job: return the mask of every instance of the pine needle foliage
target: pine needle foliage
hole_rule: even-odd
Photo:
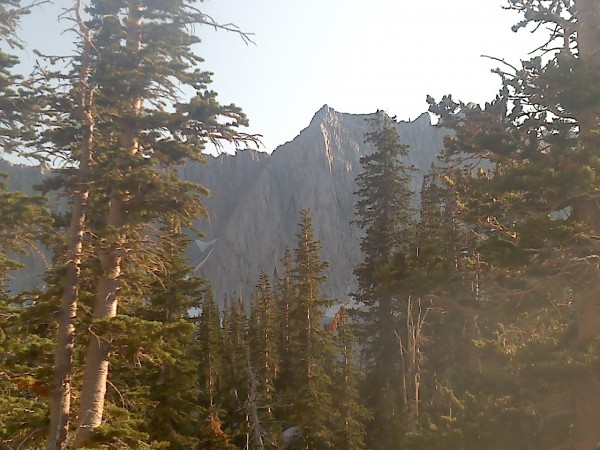
[[[373,130],[367,134],[366,141],[374,145],[374,152],[361,158],[362,171],[357,177],[357,201],[355,207],[356,219],[353,223],[365,232],[360,244],[364,257],[354,271],[358,279],[358,291],[354,294],[359,306],[356,317],[360,326],[359,338],[363,344],[364,357],[367,375],[364,386],[365,402],[373,415],[368,427],[367,445],[373,449],[393,448],[399,441],[402,429],[401,356],[396,334],[401,328],[399,299],[407,292],[397,291],[397,282],[405,278],[408,267],[406,257],[415,214],[410,204],[412,194],[410,187],[413,170],[402,162],[408,152],[407,146],[401,144],[399,136],[391,121],[383,112],[372,124]]]
[[[479,239],[475,245],[485,267],[482,299],[498,307],[491,320],[502,325],[492,332],[502,339],[495,341],[491,338],[481,347],[508,358],[521,384],[521,389],[508,393],[512,398],[504,407],[519,410],[521,426],[530,419],[534,424],[524,428],[524,436],[513,436],[513,442],[497,443],[506,447],[525,446],[532,448],[591,448],[600,441],[597,429],[591,425],[594,415],[592,404],[598,401],[600,392],[595,386],[594,343],[598,336],[599,324],[596,303],[599,275],[595,264],[589,262],[597,258],[598,207],[596,203],[598,130],[600,113],[597,45],[599,38],[600,11],[597,3],[585,0],[549,1],[509,0],[506,7],[520,12],[522,19],[513,30],[548,28],[547,41],[517,67],[498,59],[502,88],[495,99],[482,107],[445,97],[437,102],[430,99],[430,110],[439,115],[441,124],[456,132],[447,139],[446,148],[454,167],[462,165],[466,169],[451,176],[460,207],[463,222]],[[550,419],[556,425],[552,432],[546,427]],[[531,428],[544,429],[543,435],[532,432]],[[544,411],[536,419],[530,411]],[[537,390],[530,383],[534,372],[535,376]],[[565,412],[553,417],[551,410]],[[529,370],[540,366],[547,370]]]
[[[292,377],[286,380],[286,388],[282,395],[285,403],[291,404],[288,419],[291,426],[299,426],[301,431],[301,441],[298,445],[319,449],[333,448],[334,433],[332,428],[335,411],[332,394],[332,371],[335,352],[331,334],[323,326],[325,310],[332,305],[332,300],[323,295],[320,287],[325,278],[324,271],[328,265],[320,259],[320,242],[315,238],[310,211],[306,208],[300,212],[300,221],[292,269],[292,282],[295,290],[291,300],[289,318],[289,359]]]

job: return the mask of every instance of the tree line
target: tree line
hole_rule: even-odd
[[[296,247],[288,251],[272,274],[262,271],[251,299],[229,296],[220,310],[207,282],[194,276],[184,255],[194,219],[205,212],[201,200],[204,188],[178,179],[176,165],[202,158],[203,144],[225,139],[243,146],[257,141],[239,130],[247,121],[237,106],[221,106],[208,88],[210,74],[199,70],[190,24],[219,26],[188,1],[94,0],[85,8],[77,1],[71,13],[78,44],[67,71],[40,68],[27,80],[12,73],[16,58],[1,52],[1,144],[5,152],[26,150],[28,155],[64,163],[41,192],[57,191],[68,197],[68,213],[48,212],[42,198],[1,191],[0,273],[4,281],[16,264],[9,254],[43,241],[55,256],[43,290],[0,296],[0,444],[6,448],[409,449],[593,449],[600,443],[598,338],[600,334],[598,243],[599,230],[600,6],[594,0],[508,0],[505,7],[522,13],[514,29],[547,29],[547,41],[516,67],[498,59],[501,90],[484,107],[446,97],[427,100],[440,125],[451,130],[437,165],[423,179],[418,209],[411,206],[413,169],[403,163],[406,152],[390,118],[380,112],[365,137],[375,151],[362,157],[355,206],[355,225],[362,230],[362,261],[355,269],[358,285],[349,302],[336,309],[320,289],[326,270],[308,210],[301,211]],[[8,45],[20,45],[15,32],[19,16],[28,11],[15,0],[0,1],[1,34]],[[179,96],[181,84],[192,87],[198,94],[187,100]]]

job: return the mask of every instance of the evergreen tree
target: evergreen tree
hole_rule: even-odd
[[[81,270],[84,254],[84,240],[86,221],[86,206],[90,191],[89,182],[89,174],[92,155],[95,123],[93,114],[94,88],[89,81],[92,65],[93,44],[90,29],[83,23],[81,1],[77,1],[73,9],[81,38],[79,45],[79,53],[73,60],[73,69],[69,75],[73,87],[65,95],[57,90],[51,90],[52,99],[49,103],[63,106],[62,114],[47,117],[45,135],[41,142],[47,139],[53,142],[52,155],[75,153],[68,171],[73,172],[70,178],[71,184],[63,186],[64,190],[70,193],[70,216],[66,232],[67,236],[64,250],[58,254],[64,257],[58,262],[65,267],[62,271],[62,291],[56,340],[54,382],[50,402],[50,420],[47,444],[47,450],[64,448],[69,430],[71,411],[73,363],[73,354],[75,342],[75,326],[79,297]],[[71,139],[64,138],[70,135]]]
[[[410,205],[411,193],[409,188],[412,172],[402,161],[409,149],[399,142],[399,137],[389,118],[382,114],[373,124],[374,130],[367,135],[367,141],[376,147],[374,152],[361,158],[362,172],[357,176],[358,198],[355,208],[357,218],[355,224],[366,233],[359,244],[365,259],[354,269],[358,280],[358,290],[355,296],[362,311],[356,314],[362,328],[360,338],[364,344],[367,366],[367,378],[365,384],[366,403],[373,414],[373,419],[368,428],[368,446],[373,449],[394,448],[399,443],[402,430],[402,381],[400,348],[397,338],[401,325],[399,321],[401,299],[407,296],[406,286],[402,291],[397,283],[391,288],[390,282],[402,279],[408,267],[406,257],[414,214]]]
[[[196,354],[197,344],[194,334],[194,327],[190,322],[189,311],[199,308],[198,297],[205,282],[194,275],[188,259],[182,256],[191,241],[175,225],[164,230],[167,237],[160,240],[164,248],[161,270],[155,275],[157,279],[152,287],[148,306],[145,311],[140,311],[138,315],[145,320],[162,324],[162,352],[159,356],[160,364],[155,364],[148,382],[150,399],[154,404],[144,419],[144,429],[148,434],[151,441],[168,442],[169,448],[178,449],[195,448],[198,444],[197,431],[200,426],[201,418],[207,413],[200,406],[196,398],[200,387],[199,370]]]
[[[551,31],[547,43],[519,67],[505,66],[498,70],[503,86],[496,99],[483,108],[455,101],[449,96],[436,103],[430,99],[431,110],[440,116],[442,125],[452,128],[457,133],[447,141],[447,152],[457,161],[475,157],[489,161],[492,168],[485,176],[466,176],[459,192],[465,220],[484,238],[480,251],[487,265],[497,276],[487,276],[486,284],[509,301],[512,311],[503,317],[503,329],[497,333],[507,338],[510,346],[521,350],[510,359],[519,363],[523,386],[529,386],[533,373],[537,378],[537,388],[527,392],[537,411],[545,411],[536,421],[538,428],[545,428],[551,410],[564,409],[568,411],[546,439],[529,435],[535,448],[564,447],[579,449],[593,448],[600,440],[598,429],[592,424],[599,420],[595,407],[600,397],[594,374],[598,358],[595,342],[600,327],[596,302],[599,276],[596,266],[588,262],[597,255],[598,209],[596,203],[599,100],[599,58],[595,49],[599,40],[600,8],[596,2],[586,0],[566,1],[533,1],[509,0],[508,8],[522,12],[522,21],[513,28],[548,27]],[[557,388],[562,393],[557,407]],[[574,359],[578,368],[573,370]]]
[[[301,430],[301,439],[298,445],[313,449],[322,449],[333,448],[334,443],[333,420],[336,414],[332,394],[332,373],[335,354],[331,334],[323,326],[325,308],[332,306],[332,300],[322,296],[320,285],[326,279],[323,273],[328,264],[320,260],[320,242],[315,239],[309,210],[301,210],[297,246],[294,253],[293,284],[295,292],[290,308],[290,341],[289,352],[293,378],[288,379],[284,401],[291,404],[289,419],[291,424],[299,426]]]
[[[208,90],[210,75],[196,67],[202,60],[192,52],[192,47],[199,39],[191,33],[190,24],[216,24],[194,7],[193,2],[174,0],[160,3],[124,0],[117,2],[92,1],[86,11],[86,22],[79,20],[82,53],[75,61],[80,77],[72,77],[74,89],[53,104],[59,118],[70,114],[72,121],[67,123],[56,122],[45,135],[54,148],[55,155],[66,155],[70,168],[62,179],[68,191],[87,195],[87,186],[93,186],[87,201],[98,213],[88,225],[90,252],[100,264],[93,315],[100,328],[106,330],[107,336],[90,336],[81,396],[79,421],[75,439],[76,447],[92,440],[94,431],[101,425],[108,372],[112,328],[102,325],[116,316],[119,295],[128,268],[149,263],[135,256],[141,253],[149,257],[149,249],[142,249],[150,234],[148,224],[164,222],[168,217],[176,216],[183,226],[190,226],[192,220],[205,211],[199,199],[206,191],[198,185],[182,182],[173,167],[188,160],[204,160],[201,151],[207,141],[229,140],[238,144],[255,141],[253,137],[239,132],[237,128],[247,123],[246,118],[235,105],[223,106],[217,102],[214,92]],[[68,426],[67,390],[63,389],[54,409],[52,430],[48,440],[61,446]],[[70,356],[62,350],[70,344],[76,294],[61,308],[66,318],[57,352],[67,363]],[[74,237],[70,252],[82,241],[83,217],[74,200],[72,214]],[[84,168],[85,149],[92,150],[88,175],[82,183],[82,172],[72,168]],[[183,84],[196,92],[191,101],[181,97]],[[56,374],[57,387],[70,376],[67,370]],[[72,276],[65,290],[73,293],[78,281]],[[67,258],[77,272],[78,258]],[[92,142],[90,135],[90,124],[96,127]]]
[[[252,426],[261,428],[255,432],[254,447],[259,448],[257,441],[262,441],[262,447],[266,448],[264,441],[275,444],[278,431],[274,422],[274,404],[276,399],[275,384],[279,360],[278,350],[279,342],[279,330],[277,320],[277,312],[269,278],[265,271],[261,271],[256,289],[256,293],[252,303],[251,314],[249,324],[249,348],[247,366],[247,375],[250,379],[251,386],[250,393],[251,401],[247,402],[249,415],[257,422]]]
[[[496,274],[486,261],[485,241],[478,238],[477,228],[465,222],[457,196],[465,176],[465,168],[453,169],[443,165],[426,178],[423,186],[420,218],[416,240],[417,250],[411,270],[412,283],[420,287],[413,292],[418,295],[407,310],[408,330],[413,329],[403,340],[408,361],[415,360],[418,370],[418,429],[404,438],[404,445],[410,448],[514,448],[515,444],[525,442],[524,435],[530,420],[516,381],[518,374],[509,357],[498,350],[493,343],[498,331],[498,321],[502,321],[510,329],[514,321],[503,314],[506,307],[506,297],[498,296],[493,281]],[[421,336],[420,346],[410,345]]]
[[[361,450],[366,448],[365,443],[366,428],[365,424],[369,415],[367,410],[361,402],[358,389],[361,378],[361,374],[357,366],[357,341],[352,328],[346,308],[342,305],[329,327],[331,332],[336,332],[335,343],[338,353],[338,362],[333,379],[334,385],[334,396],[337,404],[336,425],[334,429],[336,434],[334,448],[341,450]]]
[[[49,394],[48,378],[51,365],[48,357],[51,347],[52,319],[55,309],[37,301],[34,295],[13,296],[7,289],[7,283],[12,271],[23,266],[15,259],[16,255],[36,251],[39,243],[48,232],[53,221],[44,198],[27,196],[21,193],[9,192],[4,181],[5,175],[0,174],[0,216],[2,220],[2,228],[0,232],[0,349],[0,418],[0,445],[11,447],[32,447],[39,444],[47,413],[44,400]],[[21,150],[36,122],[35,107],[30,101],[28,88],[18,86],[24,81],[12,71],[19,60],[6,52],[22,45],[16,34],[21,16],[37,3],[26,6],[17,0],[1,0],[0,5],[0,41],[3,45],[0,55],[0,152],[5,154]]]
[[[278,329],[276,321],[276,310],[272,293],[270,280],[266,272],[261,271],[256,289],[256,294],[252,304],[249,331],[251,354],[253,363],[264,392],[265,400],[268,402],[272,401],[274,393],[274,382],[278,365]]]
[[[42,236],[47,233],[52,223],[51,216],[45,205],[44,199],[39,197],[29,197],[23,194],[4,191],[4,184],[0,182],[0,214],[3,218],[3,225],[0,234],[0,349],[0,418],[0,445],[9,448],[35,448],[43,443],[48,411],[46,403],[51,387],[48,382],[54,365],[51,356],[53,347],[54,321],[58,307],[51,297],[58,293],[49,289],[50,293],[43,297],[34,291],[12,296],[6,285],[11,271],[22,267],[21,263],[13,259],[16,255],[34,251]]]
[[[202,397],[202,403],[209,408],[216,409],[218,405],[217,398],[220,388],[221,377],[224,370],[224,364],[222,351],[223,347],[223,339],[219,311],[210,288],[206,288],[203,293],[201,305],[201,312],[198,322],[198,337],[200,355],[199,362],[202,371],[201,376],[201,383],[204,387]]]
[[[55,330],[54,318],[57,312],[57,305],[35,294],[24,294],[14,297],[1,293],[0,298],[0,381],[0,447],[9,448],[43,448],[48,413],[46,401],[50,393],[51,386],[48,381],[51,377],[53,368],[52,352],[54,344],[53,337]]]
[[[19,62],[18,58],[8,52],[12,50],[23,48],[23,42],[19,39],[17,32],[22,16],[30,13],[31,9],[44,2],[39,0],[24,3],[19,0],[0,0],[0,41],[4,45],[0,53],[0,151],[5,154],[14,153],[20,153],[24,151],[23,144],[33,137],[39,118],[38,112],[44,107],[36,103],[35,98],[36,91],[31,86],[31,80],[24,80],[22,76],[15,73],[14,68]]]
[[[44,199],[40,197],[29,197],[21,193],[7,192],[7,187],[4,181],[5,175],[0,173],[0,204],[3,220],[3,229],[0,235],[0,282],[4,291],[8,271],[18,268],[18,263],[8,256],[8,252],[22,252],[32,248],[40,236],[39,231],[50,223],[49,213],[44,204]],[[21,76],[14,74],[14,67],[19,63],[18,58],[0,49],[0,152],[6,154],[21,150],[29,135],[27,130],[36,125],[35,117],[32,117],[32,105],[26,89],[19,86],[24,84]],[[35,6],[36,2],[28,6],[22,5],[19,0],[0,0],[0,42],[12,49],[21,47],[21,42],[16,33],[22,15],[29,13],[31,7]]]
[[[209,412],[205,425],[202,429],[200,442],[201,448],[214,449],[224,449],[235,448],[229,443],[232,438],[228,431],[224,429],[223,421],[224,417],[222,395],[224,391],[223,386],[223,379],[225,371],[225,356],[223,352],[223,333],[219,311],[210,288],[204,289],[201,305],[201,313],[198,319],[197,336],[199,347],[198,363],[200,368],[200,378],[201,392],[199,400],[201,405]]]
[[[234,437],[233,443],[238,446],[245,445],[249,431],[247,425],[247,416],[244,406],[249,394],[249,387],[247,371],[248,331],[248,320],[244,300],[240,297],[234,297],[232,301],[225,300],[223,310],[223,353],[225,365],[223,374],[222,405],[231,424],[232,433]]]
[[[291,250],[287,246],[284,251],[284,255],[281,261],[282,265],[282,277],[278,276],[277,271],[275,271],[274,288],[274,295],[277,307],[279,338],[279,346],[278,350],[279,356],[279,364],[278,375],[276,381],[276,386],[279,391],[283,390],[283,386],[287,385],[293,378],[293,370],[290,359],[290,309],[293,296],[292,265],[293,264]]]

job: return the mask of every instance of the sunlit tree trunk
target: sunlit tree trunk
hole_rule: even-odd
[[[423,328],[426,316],[428,311],[423,312],[420,299],[417,302],[418,312],[414,311],[413,299],[409,296],[407,300],[406,313],[406,339],[403,339],[398,333],[396,336],[399,341],[402,359],[404,402],[407,414],[407,429],[413,433],[417,433],[419,422],[420,393],[422,366],[422,346],[424,338],[423,333]]]
[[[71,411],[71,390],[73,363],[73,352],[75,337],[75,321],[77,313],[85,220],[85,208],[89,194],[88,179],[89,175],[90,155],[93,142],[94,118],[92,113],[93,89],[89,84],[90,59],[92,48],[90,31],[85,26],[81,17],[81,1],[77,0],[75,7],[75,11],[83,42],[79,74],[77,98],[83,126],[81,147],[76,187],[71,207],[71,216],[68,233],[65,274],[64,276],[55,357],[54,385],[50,401],[50,422],[46,449],[52,450],[65,448],[69,428]]]
[[[103,416],[107,381],[109,369],[110,341],[90,332],[84,372],[79,413],[79,422],[74,445],[79,446],[89,440],[94,430],[101,425]],[[122,267],[122,245],[127,239],[122,234],[111,247],[103,249],[100,258],[102,273],[99,279],[93,313],[94,319],[109,319],[116,317],[118,304],[117,293]],[[127,223],[125,204],[122,191],[114,184],[110,194],[109,207],[106,220],[106,226],[115,230],[122,229]],[[133,51],[138,51],[141,47],[140,34],[142,6],[139,1],[128,1],[127,36],[126,46]],[[131,155],[137,154],[139,150],[139,139],[135,126],[125,121],[121,128],[120,143],[122,152]],[[131,110],[135,116],[140,113],[142,101],[140,93],[134,93],[131,99]]]

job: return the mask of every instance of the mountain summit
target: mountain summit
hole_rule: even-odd
[[[353,220],[356,187],[355,178],[361,170],[360,157],[373,151],[372,144],[365,144],[365,134],[371,129],[370,120],[385,112],[357,115],[338,112],[326,105],[315,114],[308,127],[301,131],[295,139],[280,146],[270,155],[249,151],[239,152],[236,156],[222,155],[204,165],[187,165],[182,171],[185,178],[201,183],[210,189],[212,195],[206,202],[211,217],[198,223],[205,235],[190,251],[192,262],[200,275],[210,279],[218,299],[226,294],[235,293],[247,296],[257,282],[260,269],[270,272],[279,266],[285,247],[294,247],[299,211],[303,208],[311,208],[316,237],[322,242],[322,258],[331,262],[324,288],[325,294],[342,301],[357,287],[352,268],[360,261],[359,231],[349,223]],[[402,142],[410,146],[408,162],[425,174],[441,150],[445,131],[432,126],[428,113],[423,113],[415,121],[395,123]],[[422,175],[416,175],[412,188],[416,191],[420,190]]]
[[[224,154],[215,158],[210,156],[207,164],[189,164],[181,168],[183,178],[202,184],[210,189],[211,195],[206,201],[209,219],[199,218],[196,225],[205,235],[195,240],[188,252],[192,263],[199,275],[211,280],[216,297],[220,301],[226,294],[236,294],[248,297],[256,284],[261,268],[270,273],[279,266],[286,246],[294,248],[300,209],[311,208],[316,238],[322,242],[322,259],[331,262],[323,288],[325,295],[344,301],[357,285],[352,269],[361,259],[359,247],[360,232],[349,223],[353,220],[357,174],[361,171],[360,157],[373,151],[372,144],[365,144],[365,134],[371,130],[370,120],[386,113],[380,111],[370,114],[345,114],[324,105],[314,116],[309,124],[296,138],[278,147],[271,155],[253,151],[238,152],[235,156]],[[408,162],[420,170],[413,181],[412,189],[416,192],[421,188],[422,173],[426,173],[441,150],[445,130],[432,126],[428,113],[424,113],[413,121],[395,123],[402,142],[410,146]],[[17,166],[1,162],[0,170],[10,175],[9,189],[32,193],[32,185],[41,183],[46,171],[43,167]],[[22,291],[42,282],[43,252],[33,253],[22,260],[27,268],[16,273],[9,284],[13,292]]]

